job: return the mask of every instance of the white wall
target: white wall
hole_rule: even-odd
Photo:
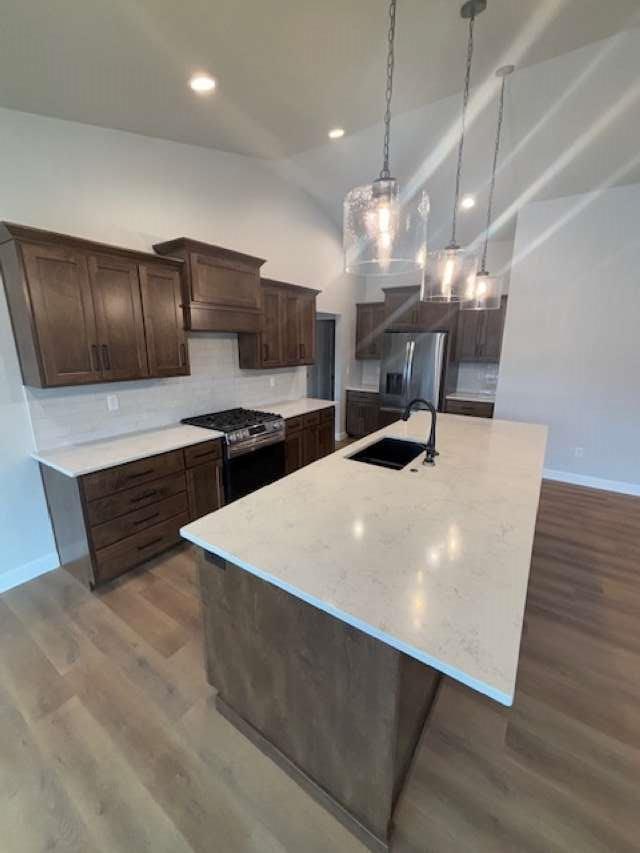
[[[48,516],[42,485],[37,467],[29,457],[33,442],[28,413],[21,384],[20,372],[10,327],[6,324],[7,310],[4,289],[0,286],[0,535],[2,544],[0,551],[0,592],[16,584],[58,565],[57,555]]]
[[[267,258],[263,274],[320,289],[318,309],[338,314],[336,395],[340,395],[353,367],[354,306],[360,291],[360,279],[343,276],[339,227],[300,189],[284,180],[269,163],[241,156],[6,110],[0,110],[0,218],[148,251],[154,242],[185,235]],[[125,383],[71,390],[31,391],[27,392],[40,445],[45,446],[161,424],[210,404],[211,409],[237,403],[260,404],[305,393],[305,371],[240,372],[228,336],[191,336],[194,375],[190,379]],[[36,466],[26,457],[32,446],[27,409],[20,383],[5,300],[0,301],[0,363],[3,369],[0,408],[3,441],[0,469],[1,508],[0,539],[3,543],[0,572],[11,572],[51,553],[52,540]],[[106,391],[117,393],[123,406],[117,414],[107,415]]]
[[[549,475],[570,481],[640,493],[640,231],[640,183],[589,194],[533,203],[519,213],[511,278],[510,300],[497,393],[496,417],[545,423],[550,426],[546,463]]]

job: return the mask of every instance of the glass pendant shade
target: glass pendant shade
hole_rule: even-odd
[[[377,179],[372,184],[356,187],[349,192],[344,200],[343,219],[343,244],[346,272],[364,275],[391,275],[419,271],[424,267],[427,254],[427,230],[429,211],[429,198],[425,191],[419,190],[410,198],[403,197],[399,190],[397,180],[391,179]]]
[[[493,310],[500,309],[503,286],[503,277],[492,275],[484,271],[482,271],[477,274],[473,283],[468,283],[461,306],[462,310]]]
[[[420,301],[453,302],[462,302],[469,287],[474,287],[477,273],[478,259],[477,255],[468,249],[463,249],[452,243],[444,249],[428,253],[423,278]]]

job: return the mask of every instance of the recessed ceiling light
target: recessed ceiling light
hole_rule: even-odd
[[[328,133],[329,138],[333,140],[341,138],[345,135],[345,131],[343,128],[338,127],[330,130]]]
[[[208,74],[199,73],[192,76],[189,81],[189,85],[192,90],[200,94],[208,93],[214,90],[216,86],[216,80]]]
[[[476,203],[474,196],[470,195],[466,195],[461,199],[460,205],[462,209],[468,210],[474,207]]]

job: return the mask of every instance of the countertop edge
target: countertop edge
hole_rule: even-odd
[[[507,694],[487,684],[469,676],[465,673],[379,630],[354,616],[308,594],[241,560],[223,549],[214,547],[189,531],[188,525],[180,529],[179,534],[189,542],[232,563],[242,569],[351,626],[413,658],[433,668],[451,678],[507,707],[513,706],[515,691],[515,684],[512,694]]]
[[[92,465],[71,469],[53,461],[47,457],[47,451],[35,451],[30,454],[31,458],[38,462],[51,468],[68,477],[75,478],[139,460],[166,453],[179,449],[223,437],[224,433],[214,430],[202,429],[202,437],[191,436],[188,440],[174,442],[160,449],[156,449],[145,452],[140,452],[125,454],[117,461],[109,461],[103,464]],[[104,439],[105,442],[109,441],[126,440],[127,434],[116,436],[111,439]],[[84,445],[69,445],[69,447],[55,448],[52,452],[81,447]],[[139,433],[135,433],[128,436],[139,435]],[[196,426],[192,429],[201,429]]]

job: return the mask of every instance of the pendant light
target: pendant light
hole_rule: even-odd
[[[501,79],[501,84],[498,105],[497,127],[487,210],[487,217],[480,268],[474,282],[469,282],[461,306],[461,310],[493,310],[500,309],[503,286],[502,276],[490,275],[486,268],[489,233],[491,224],[495,185],[503,119],[505,86],[507,77],[514,71],[514,65],[506,65],[496,70],[496,76]]]
[[[409,196],[400,192],[398,181],[391,174],[390,165],[391,104],[395,58],[394,48],[397,0],[391,0],[389,7],[388,51],[386,76],[383,155],[383,164],[379,177],[370,184],[353,188],[345,197],[343,209],[343,244],[346,272],[364,275],[393,275],[410,272],[421,272],[425,264],[427,252],[427,224],[429,209],[428,195],[420,187]]]
[[[467,0],[460,9],[461,17],[469,21],[465,79],[463,93],[460,137],[458,149],[453,210],[451,240],[445,248],[428,254],[422,282],[421,297],[423,301],[453,302],[462,300],[468,286],[475,281],[478,262],[477,254],[469,249],[462,249],[456,240],[457,222],[465,135],[466,117],[469,96],[474,42],[473,38],[475,17],[486,9],[486,0]]]

